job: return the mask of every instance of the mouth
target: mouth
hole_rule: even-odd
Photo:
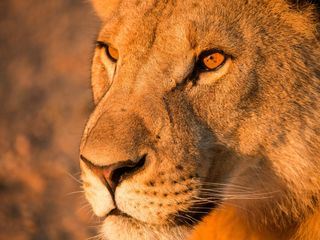
[[[119,208],[117,208],[113,209],[109,214],[107,214],[106,218],[110,216],[118,216],[127,218],[134,219],[134,218],[118,209]]]
[[[172,214],[171,220],[173,220],[174,221],[170,221],[165,225],[186,226],[193,226],[201,222],[203,218],[209,214],[211,212],[217,207],[217,203],[209,203],[200,205],[199,204],[192,206],[187,210],[177,212],[176,214]],[[121,217],[124,218],[132,220],[137,222],[141,222],[141,221],[116,208],[115,208],[105,217],[107,218],[113,216]],[[149,223],[143,222],[141,223],[145,224]]]

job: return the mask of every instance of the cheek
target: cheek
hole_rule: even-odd
[[[229,142],[237,129],[242,118],[242,110],[238,106],[240,99],[240,90],[236,88],[233,84],[229,83],[225,84],[220,82],[220,83],[214,85],[208,86],[200,86],[196,87],[190,91],[190,97],[195,113],[198,117],[200,122],[207,126],[208,130],[212,134],[215,141],[224,143]],[[224,78],[225,82],[228,82],[228,80]]]

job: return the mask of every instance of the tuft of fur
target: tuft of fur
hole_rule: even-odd
[[[106,43],[117,49],[120,55],[117,63],[110,61],[101,47],[95,49],[92,67],[92,85],[95,107],[84,132],[80,152],[95,165],[104,166],[127,160],[134,160],[146,155],[146,162],[142,170],[121,182],[117,187],[113,198],[104,199],[93,189],[98,189],[98,180],[85,180],[89,170],[82,165],[86,195],[98,215],[104,214],[116,206],[130,217],[108,216],[104,221],[103,234],[110,240],[128,240],[132,236],[142,236],[147,239],[173,239],[185,239],[199,221],[195,214],[208,213],[215,203],[215,207],[197,228],[193,239],[232,239],[257,239],[320,240],[318,221],[319,217],[320,183],[320,68],[319,17],[315,5],[308,3],[297,5],[287,0],[221,0],[217,1],[207,0],[122,0],[117,1],[93,0],[94,5],[103,22],[98,41]],[[219,49],[231,56],[223,67],[213,72],[202,72],[197,69],[197,57],[207,49]]]

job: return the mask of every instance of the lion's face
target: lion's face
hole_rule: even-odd
[[[308,149],[305,143],[305,137],[309,130],[301,131],[301,127],[313,124],[312,120],[302,120],[301,115],[305,114],[303,106],[312,104],[312,77],[309,67],[317,62],[312,49],[306,47],[307,43],[316,45],[314,24],[308,14],[299,13],[290,9],[282,0],[266,1],[142,1],[124,0],[107,7],[102,0],[96,2],[100,14],[105,20],[99,35],[92,66],[92,82],[95,108],[86,126],[81,145],[81,165],[86,196],[97,216],[106,217],[103,230],[109,239],[182,239],[201,217],[219,205],[234,205],[255,216],[264,216],[264,223],[276,221],[288,213],[292,217],[289,221],[293,221],[301,215],[300,208],[311,207],[310,200],[319,181],[317,169],[311,168],[306,155],[311,159],[312,149]],[[289,209],[298,199],[301,193],[310,196],[294,209]],[[310,96],[304,96],[305,91],[311,91]],[[296,179],[306,182],[303,186]]]

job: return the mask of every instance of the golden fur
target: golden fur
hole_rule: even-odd
[[[119,59],[115,64],[106,56],[104,48],[96,47],[92,67],[92,84],[95,107],[84,132],[80,152],[96,166],[108,166],[124,160],[134,160],[146,155],[146,160],[142,169],[119,183],[113,196],[96,175],[85,163],[81,161],[82,175],[86,196],[97,216],[106,216],[101,233],[109,240],[146,239],[184,239],[191,234],[196,239],[253,239],[274,239],[313,240],[320,239],[319,227],[320,169],[320,78],[320,50],[318,16],[314,7],[307,4],[299,7],[284,0],[221,0],[217,1],[207,0],[124,0],[120,1],[94,0],[94,6],[103,23],[97,40],[119,50]],[[209,49],[220,49],[232,56],[223,67],[213,72],[198,72],[196,63],[200,53]],[[199,215],[211,212],[192,233],[192,226],[199,222]],[[108,214],[116,207],[128,215],[122,216]]]

